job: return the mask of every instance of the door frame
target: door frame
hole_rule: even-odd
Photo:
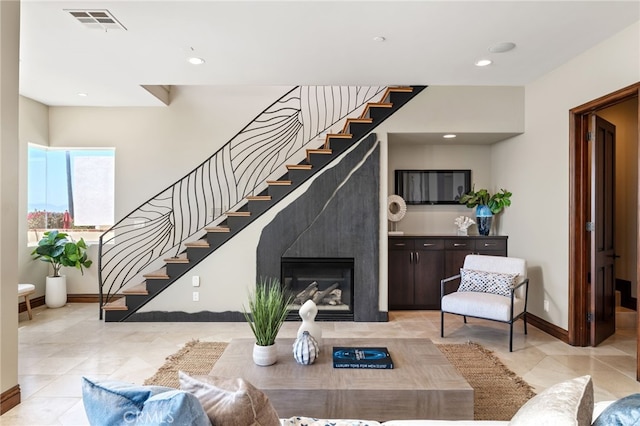
[[[585,143],[589,129],[589,115],[603,109],[633,98],[637,99],[640,105],[640,82],[629,86],[576,107],[569,111],[569,151],[569,296],[569,322],[568,339],[570,344],[576,346],[588,346],[590,342],[590,328],[587,322],[587,315],[590,309],[589,286],[587,279],[590,266],[588,253],[590,249],[586,224],[590,207],[590,199],[589,195],[590,181],[587,144]],[[640,287],[638,277],[640,277],[640,231],[637,237],[638,245],[638,258],[636,276],[636,287],[640,296]],[[636,376],[640,381],[640,355],[637,360]],[[640,327],[638,327],[638,353],[640,354]],[[640,124],[637,138],[640,142]],[[637,214],[640,221],[640,207]],[[638,117],[640,123],[640,107]]]

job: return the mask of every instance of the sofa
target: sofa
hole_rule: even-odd
[[[546,426],[623,426],[640,424],[640,394],[634,394],[616,401],[594,404],[592,380],[590,376],[584,376],[562,382],[552,386],[531,399],[520,408],[510,421],[436,420],[393,420],[382,423],[364,419],[319,419],[300,416],[281,419],[265,394],[241,378],[225,378],[210,376],[191,376],[179,371],[180,390],[158,386],[143,386],[114,381],[96,381],[83,377],[82,391],[85,410],[90,424],[101,426],[127,425],[184,426],[381,426]]]

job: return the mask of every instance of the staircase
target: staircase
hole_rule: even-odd
[[[375,102],[366,102],[356,116],[342,120],[343,124],[339,132],[325,134],[324,141],[314,138],[316,146],[311,143],[303,150],[304,158],[298,162],[285,165],[285,171],[278,179],[266,179],[266,184],[261,183],[259,192],[246,196],[237,207],[224,212],[221,218],[203,227],[200,238],[178,243],[168,242],[167,246],[177,247],[175,254],[163,257],[158,261],[145,261],[145,267],[156,264],[156,270],[138,273],[142,260],[130,259],[124,254],[119,260],[112,254],[103,257],[103,242],[101,237],[100,250],[100,273],[101,319],[103,311],[106,322],[124,321],[201,261],[227,242],[253,221],[311,177],[337,158],[350,147],[362,139],[427,86],[409,86],[404,87],[387,87]],[[129,223],[124,224],[120,222],[104,234],[106,245],[110,241],[128,241],[130,246],[145,247],[149,244],[146,239],[138,235],[140,228],[154,229],[162,240],[168,226],[175,228],[175,211],[173,198],[178,198],[175,190],[157,195],[158,200],[171,199],[171,208],[157,208],[159,214],[141,219],[142,213],[132,212]],[[221,170],[225,164],[223,160],[216,160],[209,168],[220,165]],[[127,285],[139,276],[141,281],[138,285]],[[218,198],[233,197],[219,190]],[[137,210],[143,213],[151,208],[143,206]],[[268,160],[281,154],[270,152]],[[157,202],[147,202],[148,206],[157,207]],[[103,274],[111,281],[108,285],[103,280]],[[189,178],[185,185],[194,185]],[[244,175],[242,185],[248,178]],[[111,235],[110,240],[106,240],[106,235]],[[262,160],[254,164],[265,164]],[[106,285],[108,292],[102,291]],[[255,120],[261,122],[260,116]]]

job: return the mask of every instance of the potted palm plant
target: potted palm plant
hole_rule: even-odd
[[[511,199],[512,193],[503,188],[499,192],[492,194],[486,189],[481,189],[475,192],[475,187],[472,187],[472,190],[460,197],[459,202],[469,208],[476,207],[476,219],[479,235],[488,235],[491,227],[493,216],[499,213],[505,208],[511,205]]]
[[[256,339],[253,352],[253,356],[254,362],[258,365],[265,366],[274,364],[277,360],[277,351],[275,345],[275,339],[287,315],[289,306],[292,300],[292,296],[281,286],[279,280],[275,278],[269,279],[260,279],[256,286],[254,293],[249,296],[249,310],[243,309],[243,313]]]
[[[89,268],[93,262],[88,257],[86,252],[87,248],[85,241],[82,238],[77,242],[72,241],[66,233],[54,230],[45,232],[37,247],[31,253],[34,258],[51,264],[53,269],[53,275],[47,277],[46,281],[45,300],[47,307],[52,308],[57,308],[66,305],[66,277],[60,273],[62,267],[74,267],[80,270],[83,275],[84,268]]]

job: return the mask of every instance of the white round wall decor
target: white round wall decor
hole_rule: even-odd
[[[398,195],[389,195],[388,200],[388,220],[393,223],[393,230],[389,233],[395,233],[402,234],[403,232],[396,231],[396,223],[404,218],[407,209],[406,204],[404,199]]]

